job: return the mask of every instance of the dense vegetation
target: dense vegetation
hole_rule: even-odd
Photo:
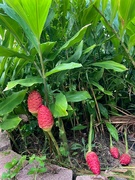
[[[40,128],[38,128],[37,118],[28,112],[27,102],[28,94],[33,90],[37,90],[44,99],[44,104],[49,107],[54,117],[55,123],[52,131],[58,143],[62,156],[69,157],[71,149],[70,142],[75,140],[75,138],[79,138],[78,133],[86,132],[85,142],[81,135],[79,140],[81,149],[87,140],[89,129],[90,115],[93,113],[95,133],[100,131],[101,134],[106,127],[116,141],[118,139],[117,132],[114,126],[108,123],[111,116],[125,113],[123,112],[134,114],[135,72],[134,49],[135,41],[135,0],[54,0],[11,0],[0,0],[0,82],[0,128],[7,131],[13,143],[14,148],[20,153],[29,155],[41,153],[48,153],[48,141],[45,139],[44,147],[42,146],[44,142],[44,135]],[[29,142],[37,141],[37,145],[33,145]],[[85,154],[87,150],[87,146],[82,150]],[[77,146],[72,144],[72,150]]]

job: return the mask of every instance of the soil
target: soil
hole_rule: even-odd
[[[56,159],[52,152],[52,148],[44,148],[43,150],[43,147],[47,147],[48,144],[44,144],[45,140],[43,132],[39,130],[41,132],[36,132],[37,134],[32,133],[32,134],[25,139],[25,144],[24,142],[24,138],[22,141],[22,137],[16,136],[16,140],[15,140],[19,146],[19,151],[13,144],[13,150],[20,154],[25,154],[29,156],[33,154],[39,155],[40,156],[43,154],[47,154],[48,158],[50,162],[51,163],[72,169],[74,173],[74,178],[78,175],[91,174],[91,172],[87,167],[84,155],[87,150],[87,146],[86,145],[88,141],[86,134],[88,134],[88,132],[83,132],[79,131],[76,133],[74,138],[70,136],[70,133],[68,133],[68,137],[70,149],[70,158],[65,158],[65,160],[63,163],[59,163]],[[129,166],[127,167],[120,166],[119,159],[114,159],[111,155],[109,151],[109,144],[110,144],[108,132],[104,129],[104,132],[96,132],[94,141],[93,142],[93,149],[97,154],[99,158],[101,166],[101,173],[102,177],[108,178],[109,177],[113,177],[117,176],[119,178],[123,178],[131,180],[135,180],[135,137],[134,128],[130,126],[128,130],[128,137],[129,153],[131,156],[131,162]],[[116,143],[117,142],[113,141],[113,145],[117,147],[119,149],[120,153],[120,154],[125,153],[125,142],[123,136],[123,132],[119,131],[120,141]],[[73,149],[73,144],[76,144],[74,143],[80,144],[80,148],[78,145],[77,147]],[[120,125],[118,128],[122,127]],[[47,151],[44,150],[47,149]]]

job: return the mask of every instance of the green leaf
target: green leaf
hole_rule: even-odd
[[[82,40],[77,47],[76,51],[75,52],[71,57],[66,60],[66,62],[69,62],[67,63],[72,62],[77,62],[80,58],[82,54],[83,44],[83,40]]]
[[[94,73],[93,77],[97,83],[103,76],[104,74],[104,68],[100,68],[102,69],[98,70],[95,72]]]
[[[84,126],[80,124],[78,125],[73,127],[71,130],[77,131],[78,130],[83,130],[87,128],[87,126]]]
[[[56,52],[53,58],[52,56],[52,59],[56,59],[55,58],[62,50],[70,48],[70,47],[79,42],[82,41],[82,40],[84,36],[88,26],[90,26],[90,24],[87,25],[80,29],[80,31],[79,31],[70,39],[59,49],[57,53]]]
[[[118,132],[116,128],[109,122],[106,122],[106,126],[112,137],[117,141],[119,140]]]
[[[44,56],[47,56],[49,54],[56,43],[57,42],[48,42],[40,44],[41,51]],[[31,53],[34,57],[37,53],[37,52],[35,48],[32,49],[30,55]]]
[[[0,123],[0,126],[2,130],[6,130],[15,129],[21,121],[21,117],[20,119],[17,115],[16,117],[8,118]]]
[[[111,69],[117,72],[122,72],[127,70],[127,68],[123,65],[119,63],[112,61],[102,61],[104,62],[99,62],[93,63],[90,65],[100,67],[106,69]]]
[[[122,27],[125,28],[128,23],[135,17],[135,0],[130,0],[126,1],[122,0],[119,0],[118,8],[119,12],[118,10],[119,13]]]
[[[4,167],[4,168],[8,169],[8,170],[13,168],[18,162],[18,161],[15,157],[14,160],[13,158],[11,162],[7,162]]]
[[[101,91],[104,92],[104,88],[98,83],[94,81],[91,81],[91,84],[96,87]]]
[[[50,106],[52,107],[50,107],[54,117],[57,118],[55,117],[60,117],[67,116],[68,115],[67,111],[66,111],[68,106],[66,98],[64,94],[60,93],[56,95],[56,99],[55,103]]]
[[[0,46],[0,56],[9,57],[16,57],[31,61],[33,60],[33,57],[32,56],[28,56],[22,53],[19,53],[15,51],[10,49],[3,46]]]
[[[12,9],[8,6],[6,5],[8,4],[0,4],[0,8],[2,8],[8,16],[9,16],[17,22],[23,29],[26,35],[30,42],[31,42],[38,52],[39,52],[39,42],[36,36],[35,36],[30,28],[24,20],[25,19],[23,19]]]
[[[118,1],[112,0],[111,1],[111,21],[110,19],[111,23],[112,23],[116,15],[118,8]]]
[[[109,0],[102,0],[102,11],[103,13],[107,5],[108,1]]]
[[[45,167],[40,167],[37,172],[38,173],[45,173],[47,170],[47,168]],[[44,163],[44,162],[43,161],[43,163]]]
[[[78,32],[69,40],[61,47],[59,51],[62,51],[63,49],[67,49],[77,43],[81,41],[86,31],[88,26],[90,26],[90,24],[89,24],[85,26]]]
[[[22,19],[23,19],[30,28],[33,33],[37,38],[39,40],[45,23],[51,3],[51,0],[22,0],[15,0],[13,1],[9,0],[5,0],[5,1],[21,18]]]
[[[65,95],[68,102],[78,102],[83,101],[87,99],[91,99],[91,98],[90,94],[86,91],[74,91],[72,92],[66,92]]]
[[[14,87],[19,84],[20,85],[27,87],[29,87],[33,85],[34,84],[36,84],[43,83],[43,82],[42,78],[36,77],[32,76],[34,77],[27,78],[25,79],[21,79],[13,81],[8,82],[8,83],[5,89],[3,90],[6,91],[12,89]]]
[[[82,65],[78,63],[74,63],[73,62],[69,63],[64,63],[57,66],[45,74],[46,76],[46,77],[51,75],[52,74],[56,73],[61,71],[68,70],[76,68],[82,67]]]
[[[134,34],[130,36],[128,45],[129,49],[131,49],[133,45],[134,47],[135,43],[135,34]]]
[[[38,168],[33,167],[31,168],[30,168],[27,174],[27,175],[36,174],[38,172]]]
[[[23,90],[21,91],[13,93],[11,96],[9,96],[0,103],[0,116],[2,116],[11,112],[11,110],[12,112],[14,108],[23,101],[24,97],[26,93],[26,90]]]
[[[108,113],[107,109],[105,108],[103,104],[99,103],[98,102],[98,106],[101,113],[107,120],[109,116]]]
[[[1,14],[0,15],[0,24],[7,28],[15,37],[18,42],[21,43],[22,43],[22,38],[21,27],[17,24],[18,23],[9,17],[5,15]]]
[[[96,44],[93,45],[85,49],[84,54],[88,53],[93,50],[96,46]]]

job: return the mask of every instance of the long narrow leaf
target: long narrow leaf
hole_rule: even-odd
[[[51,75],[52,74],[66,70],[77,68],[82,67],[82,65],[78,63],[74,63],[72,62],[70,63],[64,63],[57,66],[56,67],[45,74],[46,76],[46,77]]]
[[[19,53],[11,49],[7,48],[3,46],[0,46],[0,56],[9,57],[16,57],[31,61],[33,60],[33,57],[32,56],[28,56],[22,53]]]
[[[55,59],[55,58],[62,50],[70,48],[70,47],[79,42],[82,41],[83,38],[88,27],[89,26],[91,25],[89,24],[80,29],[80,31],[79,31],[70,39],[62,46],[54,56],[54,57],[51,58],[54,59]]]
[[[122,72],[127,70],[127,68],[123,65],[119,63],[112,61],[102,61],[104,62],[100,62],[92,63],[91,65],[100,67],[105,69],[109,69],[113,70],[117,72]]]
[[[17,92],[13,94],[12,95],[7,97],[7,98],[0,103],[0,116],[2,116],[11,112],[11,110],[12,112],[14,108],[23,101],[24,97],[26,93],[26,90],[22,90],[22,91]]]
[[[15,21],[9,17],[3,14],[0,14],[0,24],[7,28],[13,35],[19,43],[22,43],[22,37],[21,28],[16,21]]]
[[[35,77],[33,76],[34,77],[23,79],[21,79],[13,81],[8,82],[8,83],[4,91],[12,89],[14,87],[19,84],[20,85],[27,87],[29,87],[33,85],[34,84],[42,83],[43,82],[42,78]]]

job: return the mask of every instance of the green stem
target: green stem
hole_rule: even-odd
[[[48,100],[48,95],[47,84],[45,74],[45,70],[44,66],[43,59],[41,51],[41,48],[39,51],[39,55],[40,61],[42,72],[42,76],[44,87],[45,95],[46,105],[47,107],[49,103]]]
[[[126,153],[128,153],[128,147],[127,134],[127,128],[125,127],[124,135],[125,139],[125,141]]]
[[[47,132],[49,135],[52,141],[53,142],[57,152],[60,160],[61,160],[62,156],[61,158],[61,154],[57,143],[51,131],[47,131]]]
[[[90,126],[88,140],[88,152],[91,152],[92,150],[92,130],[93,126],[92,128],[93,124],[93,113],[90,117]]]
[[[61,118],[58,118],[59,125],[59,129],[60,133],[59,132],[60,137],[63,142],[63,144],[65,151],[69,153],[69,148],[67,139],[65,130],[63,122]]]
[[[112,141],[112,137],[110,133],[110,148],[113,147]]]

